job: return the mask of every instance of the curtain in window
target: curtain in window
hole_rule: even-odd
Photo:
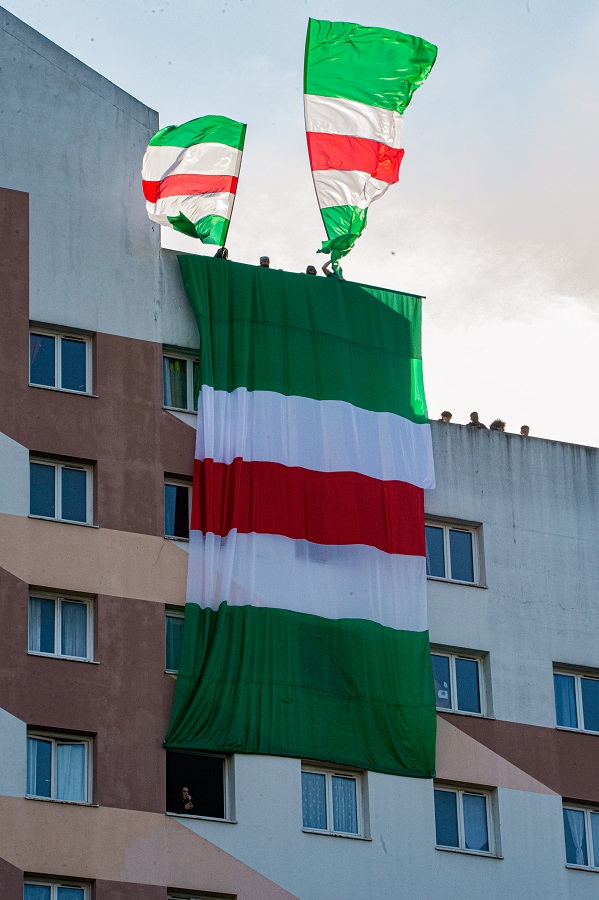
[[[326,792],[325,775],[316,773],[302,772],[302,798],[303,826],[306,828],[311,828],[323,830],[327,830],[326,801]]]
[[[563,809],[567,862],[571,864],[584,866],[588,866],[584,814],[583,810]]]
[[[61,655],[83,658],[87,658],[87,605],[81,602],[63,601],[61,605]]]
[[[591,842],[593,850],[593,857],[594,859],[593,864],[595,868],[599,868],[599,813],[591,813],[590,817],[591,829]]]
[[[47,598],[37,598],[31,597],[29,601],[29,650],[33,652],[55,653],[54,632],[55,601]]]
[[[27,793],[34,796],[45,797],[51,797],[51,742],[32,738],[28,738],[27,743]]]
[[[24,884],[24,900],[50,900],[51,894],[51,886],[43,885]]]
[[[56,749],[57,771],[57,798],[63,800],[85,802],[86,798],[85,781],[85,746],[81,744],[64,744],[58,743]]]
[[[163,400],[165,406],[183,409],[187,409],[187,361],[182,359],[163,357],[163,379],[164,395]]]
[[[178,671],[183,635],[184,618],[176,616],[166,616],[166,669],[172,671]]]
[[[581,680],[581,689],[584,725],[585,729],[599,732],[599,679],[583,678]]]
[[[463,794],[463,801],[464,825],[465,848],[480,851],[489,851],[486,806],[486,798],[482,796]]]
[[[357,821],[357,812],[356,781],[352,778],[333,776],[332,781],[333,809],[333,826],[335,831],[354,834],[358,834]]]
[[[83,900],[84,896],[84,892],[83,888],[75,888],[59,886],[57,890],[57,900]]]
[[[571,676],[559,674],[554,674],[554,686],[556,709],[556,719],[559,726],[566,727],[577,728],[578,724],[576,707],[575,690],[575,678]]]

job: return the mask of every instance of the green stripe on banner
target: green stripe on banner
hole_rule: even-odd
[[[433,776],[436,720],[434,691],[429,653],[428,632],[405,632],[357,619],[331,620],[289,611],[222,604],[217,612],[187,602],[182,652],[170,728],[165,740],[166,748],[251,753],[309,758],[400,775],[429,778]]]
[[[202,352],[200,356],[200,381],[217,389],[230,392],[239,387],[277,392],[285,395],[345,401],[362,408],[380,412],[392,412],[416,422],[428,423],[421,364],[420,297],[331,279],[318,279],[230,262],[226,263],[203,256],[178,256],[186,290],[199,325]]]
[[[195,223],[191,222],[184,214],[180,213],[177,217],[167,217],[169,222],[174,229],[195,238],[200,238],[203,243],[214,244],[221,246],[225,244],[227,234],[230,222],[230,220],[224,217],[216,215],[206,216]]]
[[[361,234],[367,223],[367,217],[368,209],[363,209],[347,205],[321,208],[321,213],[326,232],[330,239],[324,242],[319,252],[329,254],[336,253],[342,256],[353,247],[356,240]]]
[[[246,129],[246,125],[222,116],[203,116],[178,126],[167,126],[156,133],[149,142],[149,146],[172,146],[185,148],[202,143],[211,143],[224,144],[239,150],[243,149]]]
[[[350,23],[310,19],[307,32],[305,67],[305,93],[314,95],[346,99],[403,113],[410,101],[413,93],[426,79],[436,59],[437,47],[421,38],[386,29],[366,27]]]

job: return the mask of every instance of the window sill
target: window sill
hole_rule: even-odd
[[[573,733],[585,734],[593,736],[599,736],[599,732],[590,730],[565,726],[556,726],[556,730],[568,732]]]
[[[55,654],[39,652],[37,651],[28,651],[27,655],[37,657],[52,659],[71,661],[76,662],[95,665],[100,665],[99,661],[94,660]]]
[[[29,386],[33,388],[45,390],[62,393],[72,394],[80,396],[85,396],[97,399],[99,395],[89,392],[79,391],[46,385],[41,385],[30,383],[29,382]]]
[[[478,719],[496,720],[494,719],[497,717],[482,713],[477,713],[436,707],[436,713],[443,713],[448,714],[468,717],[472,717]]]
[[[183,542],[188,543],[189,541],[189,537],[181,537],[168,535],[164,535],[164,539],[167,540],[177,542]]]
[[[39,520],[52,522],[56,522],[62,524],[67,524],[91,528],[97,529],[99,526],[91,523],[81,522],[69,520],[60,519],[52,517],[48,517],[32,514],[28,514],[28,518]]]
[[[168,812],[164,815],[180,819],[180,818],[213,822],[225,824],[238,824],[237,820],[225,818],[220,818],[197,815]]]
[[[584,871],[596,874],[599,874],[599,868],[593,868],[586,866],[582,866],[574,864],[566,864],[566,868],[579,871]]]
[[[163,410],[170,412],[175,412],[184,413],[197,416],[197,410],[183,408],[163,406]]]
[[[73,806],[81,806],[95,808],[99,808],[99,804],[82,801],[74,801],[62,800],[54,798],[39,797],[34,795],[25,794],[25,799],[30,800],[58,804]]]
[[[426,575],[427,581],[432,581],[450,584],[454,584],[458,585],[465,586],[482,589],[488,589],[488,586],[485,584],[481,584],[474,582],[461,581],[457,580],[439,577],[438,576]]]
[[[479,851],[459,848],[446,847],[437,845],[434,848],[439,851],[452,853],[456,853],[494,859],[502,859],[505,858],[501,855],[490,852]]]
[[[324,831],[316,829],[302,828],[302,832],[306,834],[313,834],[327,837],[342,838],[363,841],[371,842],[372,838],[363,835],[329,831]]]

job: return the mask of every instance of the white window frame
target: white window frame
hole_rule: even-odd
[[[435,843],[435,848],[444,851],[450,851],[487,857],[499,857],[498,848],[497,831],[495,823],[495,801],[496,791],[481,789],[464,785],[458,786],[434,782],[434,791],[443,791],[457,795],[457,803],[458,847],[447,846]],[[463,800],[464,795],[484,796],[486,803],[485,808],[489,851],[482,851],[465,847],[465,834]]]
[[[63,601],[71,602],[75,601],[86,605],[86,623],[87,655],[84,657],[70,656],[57,651],[50,653],[28,649],[28,655],[40,656],[78,661],[93,661],[94,657],[94,604],[92,598],[75,595],[45,591],[37,591],[30,589],[29,594],[29,601],[34,598],[55,600],[54,633],[54,644],[57,649],[61,643],[61,625],[62,605]],[[28,603],[28,615],[31,608]]]
[[[327,828],[323,829],[312,828],[304,826],[302,821],[302,831],[306,833],[323,834],[349,838],[360,839],[366,837],[365,808],[364,797],[365,783],[364,772],[357,770],[319,766],[308,763],[302,763],[301,772],[321,775],[325,775],[325,793]],[[332,777],[351,778],[355,781],[356,804],[356,813],[357,833],[334,830]],[[303,785],[301,785],[303,797]]]
[[[26,886],[39,887],[51,887],[50,900],[55,900],[58,896],[58,888],[64,888],[79,889],[83,891],[83,896],[84,900],[90,900],[91,896],[90,891],[90,884],[79,881],[65,881],[58,879],[50,879],[46,877],[34,877],[26,876],[24,880],[24,889]],[[23,891],[23,896],[25,895],[25,891]]]
[[[480,717],[488,716],[487,707],[486,672],[487,658],[486,654],[465,651],[445,649],[435,645],[431,645],[431,656],[442,656],[449,659],[450,681],[450,708],[436,706],[437,711]],[[477,713],[459,709],[457,705],[457,682],[456,663],[458,659],[473,661],[478,664],[478,685],[481,711]]]
[[[443,529],[443,539],[445,570],[445,576],[427,575],[427,579],[472,586],[482,586],[481,546],[480,525],[474,523],[470,524],[445,520],[425,519],[425,526]],[[454,531],[470,533],[472,537],[473,581],[465,581],[451,577],[451,563],[450,542],[449,531]]]
[[[58,803],[63,803],[88,806],[92,805],[93,789],[93,738],[56,732],[45,732],[27,728],[27,739],[31,738],[51,742],[51,796],[47,797],[34,794],[26,793],[26,798]],[[56,797],[57,768],[56,759],[56,749],[58,744],[83,744],[85,748],[84,758],[85,762],[84,782],[86,787],[86,800],[80,801],[64,800]]]
[[[41,335],[55,338],[54,357],[54,371],[55,385],[51,386],[36,383],[31,381],[31,340],[29,344],[29,385],[38,388],[82,395],[92,395],[93,389],[92,336],[75,332],[54,330],[47,328],[30,325],[29,335]],[[85,344],[85,367],[86,391],[79,391],[63,387],[59,385],[62,368],[62,339],[76,340]]]
[[[563,802],[563,809],[568,809],[583,812],[585,821],[585,835],[587,854],[587,858],[590,864],[586,866],[579,864],[565,862],[567,868],[580,869],[587,871],[599,871],[599,848],[597,853],[598,858],[595,857],[592,838],[590,814],[599,814],[599,808],[588,807],[571,803]]]
[[[165,488],[168,485],[178,487],[185,487],[188,491],[188,511],[189,525],[188,529],[191,533],[191,521],[192,493],[193,485],[188,480],[166,477],[165,476],[164,483]],[[189,541],[189,537],[182,537],[174,535],[168,535],[164,534],[165,539],[175,541],[181,541],[185,542]],[[163,521],[166,516],[166,506],[163,490]]]
[[[209,821],[218,822],[235,823],[235,785],[234,758],[232,754],[212,752],[204,752],[182,751],[194,756],[209,757],[221,759],[223,763],[223,799],[224,813],[223,817],[209,816],[202,814],[191,812],[173,812],[167,811],[165,815],[169,816],[199,819]],[[166,751],[168,752],[176,752],[178,751]]]
[[[30,456],[30,464],[32,463],[54,467],[55,471],[54,481],[55,499],[55,516],[43,516],[29,512],[29,517],[53,521],[59,521],[79,525],[93,525],[93,466],[85,463],[66,462],[42,457]],[[84,522],[62,518],[62,473],[63,469],[83,470],[86,474],[86,518]]]
[[[556,728],[561,730],[581,732],[598,735],[599,731],[592,730],[584,727],[584,714],[581,679],[585,679],[599,681],[599,672],[595,671],[586,671],[570,669],[558,665],[554,665],[553,670],[553,675],[562,675],[574,678],[575,688],[575,696],[577,720],[578,724],[577,727],[557,725],[557,707],[554,694],[554,700],[556,719]]]
[[[173,410],[180,412],[185,412],[193,414],[197,414],[197,408],[194,408],[194,390],[193,363],[199,363],[199,354],[189,353],[176,350],[169,350],[168,347],[164,347],[162,356],[163,360],[162,367],[162,396],[164,409]],[[164,358],[178,359],[186,362],[187,407],[168,406],[164,404]]]
[[[167,606],[165,610],[165,672],[168,674],[178,675],[178,669],[169,669],[167,666],[166,629],[166,621],[168,617],[177,618],[184,620],[185,618],[185,614],[184,607],[171,607]]]

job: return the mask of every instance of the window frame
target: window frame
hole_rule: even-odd
[[[162,356],[162,401],[163,409],[196,415],[198,410],[194,405],[194,379],[193,375],[194,363],[198,364],[200,360],[199,353],[192,352],[164,346]],[[165,404],[164,361],[165,358],[182,360],[186,362],[186,375],[187,407],[169,406]]]
[[[67,461],[30,454],[29,507],[31,511],[31,464],[45,465],[54,468],[54,494],[55,516],[46,516],[29,512],[29,517],[49,521],[57,521],[65,523],[78,525],[93,526],[94,508],[93,490],[94,486],[94,464]],[[73,469],[86,472],[86,517],[85,521],[66,519],[62,517],[62,469]]]
[[[167,654],[167,634],[166,621],[168,617],[182,619],[184,622],[185,616],[185,607],[178,607],[166,606],[165,609],[165,674],[178,675],[178,669],[169,669],[167,663],[168,663]]]
[[[176,487],[183,487],[187,488],[188,494],[188,532],[191,533],[192,494],[193,486],[192,482],[175,476],[171,476],[165,475],[164,480],[164,487],[168,485]],[[189,535],[186,537],[174,535],[167,535],[165,532],[164,538],[168,540],[177,541],[189,542]],[[164,489],[163,488],[163,511],[164,529],[166,532],[166,501]]]
[[[434,791],[442,791],[455,794],[457,798],[456,802],[458,837],[459,847],[438,844],[435,836],[435,850],[454,852],[494,858],[500,858],[499,848],[498,831],[496,820],[496,790],[488,788],[466,785],[454,785],[435,781],[432,786]],[[487,835],[489,850],[485,851],[467,848],[465,844],[464,810],[463,801],[464,795],[484,796],[485,800]],[[435,811],[435,833],[436,831],[436,809]]]
[[[29,886],[36,887],[51,887],[50,900],[57,900],[57,889],[62,888],[79,889],[83,890],[83,900],[90,900],[91,896],[90,889],[91,887],[89,883],[77,880],[71,881],[41,876],[41,877],[25,875],[23,885],[23,898],[25,895],[25,887]]]
[[[364,793],[366,788],[366,781],[365,772],[361,770],[338,767],[328,767],[307,761],[301,763],[301,776],[303,773],[325,775],[325,807],[327,823],[327,829],[321,829],[304,826],[302,813],[302,832],[310,834],[316,834],[355,839],[369,839],[366,830],[366,805]],[[334,829],[333,810],[333,797],[332,780],[334,776],[353,779],[355,783],[356,805],[356,816],[357,832],[345,832]],[[303,799],[303,781],[300,781],[302,801]]]
[[[93,396],[93,339],[92,335],[70,330],[64,330],[43,326],[37,326],[30,323],[29,330],[29,363],[28,384],[33,387],[85,396]],[[79,341],[85,344],[85,369],[86,391],[81,391],[63,387],[58,384],[60,379],[62,366],[62,339]],[[31,335],[41,335],[55,338],[54,357],[54,385],[44,385],[31,381]]]
[[[450,682],[450,708],[436,706],[436,711],[485,718],[490,718],[487,685],[487,678],[488,654],[481,652],[462,650],[455,648],[447,648],[437,645],[431,644],[430,650],[431,656],[441,656],[449,658]],[[457,705],[457,683],[456,662],[459,659],[477,662],[478,686],[481,712],[475,712],[459,709]]]
[[[223,817],[213,816],[192,812],[183,812],[164,810],[167,816],[190,818],[236,825],[235,812],[235,788],[234,755],[230,753],[208,752],[181,751],[187,755],[216,758],[222,760],[223,764],[222,774],[223,778]],[[167,754],[181,752],[167,749]],[[168,786],[167,788],[167,801],[168,799]]]
[[[435,519],[431,517],[425,517],[425,527],[433,527],[443,529],[443,540],[445,575],[441,576],[427,574],[426,578],[435,581],[453,583],[468,586],[484,587],[482,552],[482,529],[480,523],[456,521],[448,519]],[[466,581],[451,577],[450,531],[465,532],[471,534],[473,573],[473,581]]]
[[[49,599],[55,601],[54,630],[54,644],[55,648],[62,644],[61,636],[62,602],[78,602],[86,605],[86,629],[87,653],[85,657],[72,656],[58,652],[50,653],[29,649],[29,626],[28,630],[28,655],[62,659],[81,662],[94,662],[94,637],[95,627],[94,614],[95,608],[93,598],[61,592],[60,593],[44,590],[36,590],[30,587],[28,601],[28,626],[30,613],[30,599]]]
[[[569,863],[566,856],[566,867],[568,868],[594,872],[599,872],[599,846],[597,849],[597,859],[595,859],[595,855],[592,837],[591,824],[591,814],[599,814],[599,807],[592,807],[566,801],[562,802],[562,809],[580,811],[584,813],[586,847],[589,865],[585,865],[574,863]],[[565,827],[564,829],[564,851],[565,849]],[[590,864],[591,860],[593,864]]]
[[[599,672],[596,670],[571,669],[564,665],[554,664],[553,669],[553,676],[558,675],[574,677],[576,712],[578,725],[576,727],[557,724],[557,705],[554,685],[554,703],[556,722],[556,728],[560,730],[579,732],[595,735],[599,735],[599,730],[594,730],[584,727],[584,708],[582,696],[582,679],[599,681]]]
[[[50,797],[30,793],[26,791],[25,798],[50,802],[84,806],[93,806],[93,737],[54,731],[45,731],[33,728],[27,728],[26,738],[51,742],[51,753],[50,776],[51,784]],[[84,779],[86,799],[81,801],[75,800],[67,800],[56,797],[57,770],[56,753],[58,744],[83,744],[85,749],[84,760],[85,764]]]

